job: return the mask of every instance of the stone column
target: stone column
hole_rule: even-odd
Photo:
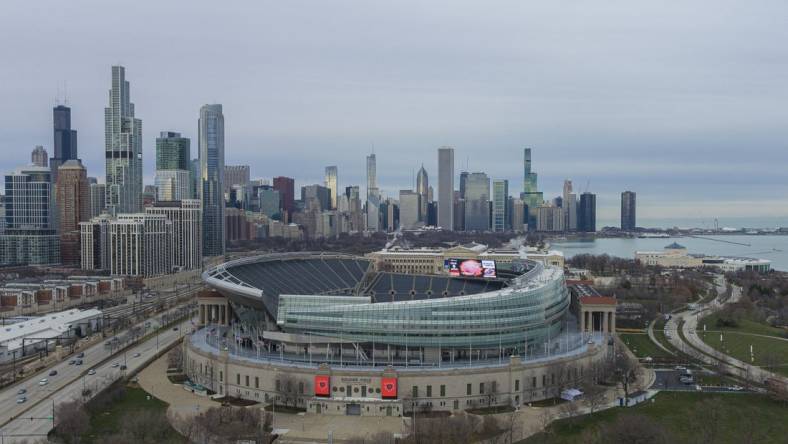
[[[582,334],[585,330],[585,312],[582,307],[581,309],[580,307],[580,331]]]
[[[615,333],[616,329],[616,313],[614,308],[611,312],[611,333]]]
[[[601,324],[602,329],[601,329],[603,334],[606,333],[607,333],[607,313],[606,311],[602,311],[601,313],[600,311],[601,316],[601,320],[602,320]]]

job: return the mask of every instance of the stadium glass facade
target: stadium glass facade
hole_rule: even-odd
[[[448,360],[469,351],[496,350],[511,354],[534,355],[548,352],[546,348],[558,345],[560,335],[568,330],[567,318],[570,301],[562,270],[527,261],[528,270],[510,274],[510,279],[487,280],[454,278],[438,275],[410,275],[374,271],[367,260],[346,256],[320,257],[291,254],[238,260],[205,272],[204,279],[228,298],[242,332],[277,331],[304,338],[308,336],[313,343],[330,342],[356,343],[363,350],[373,343],[372,352],[385,347],[398,350],[409,349],[406,356],[420,350],[438,360]]]

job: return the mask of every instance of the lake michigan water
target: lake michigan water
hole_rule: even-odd
[[[608,254],[612,256],[627,258],[634,258],[634,251],[650,251],[661,250],[670,243],[676,242],[688,248],[688,253],[727,256],[738,256],[751,257],[771,260],[771,268],[782,271],[788,271],[788,236],[774,235],[724,235],[722,236],[702,236],[705,238],[683,237],[659,238],[605,238],[582,240],[551,241],[551,248],[562,251],[567,258],[579,254]]]

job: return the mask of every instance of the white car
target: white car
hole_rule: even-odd
[[[48,379],[46,378],[44,378],[40,380],[39,383],[40,386],[43,386],[48,384]]]
[[[114,362],[116,363],[113,363],[111,367],[114,368],[115,368],[119,367],[119,363],[118,362]]]
[[[735,385],[734,386],[730,386],[729,389],[733,391],[742,391],[745,389],[741,386]]]
[[[17,398],[16,402],[17,404],[21,404],[25,402],[26,402],[26,397],[22,396],[22,397]]]
[[[686,370],[686,367],[685,366],[681,366],[679,365],[673,368],[676,370]]]
[[[95,369],[91,369],[88,371],[88,375],[95,375],[96,373]]]
[[[140,353],[134,353],[133,357],[135,358],[140,357]]]

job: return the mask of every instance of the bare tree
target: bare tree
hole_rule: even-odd
[[[90,424],[90,419],[82,404],[76,401],[60,403],[56,408],[54,414],[57,433],[63,436],[71,443],[79,443],[81,435],[85,433],[88,429]]]
[[[592,414],[598,410],[607,403],[607,392],[606,388],[587,380],[582,386],[583,396]]]
[[[279,382],[280,386],[279,391],[280,395],[285,406],[289,406],[296,407],[300,398],[302,389],[305,389],[305,383],[301,380],[288,373],[282,373],[279,377]]]

